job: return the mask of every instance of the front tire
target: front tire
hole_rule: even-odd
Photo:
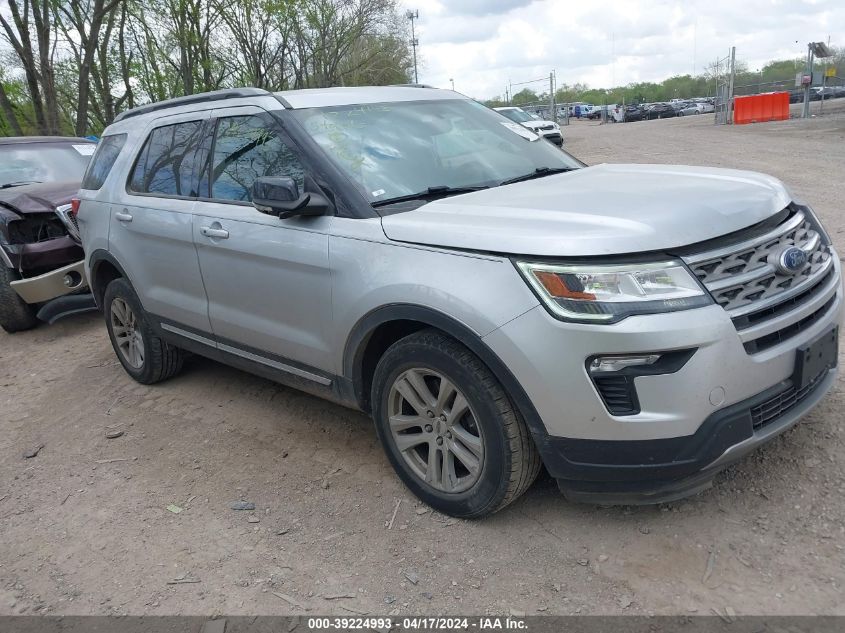
[[[521,416],[501,385],[477,356],[456,341],[434,330],[424,330],[399,340],[385,352],[375,371],[371,399],[378,436],[397,474],[414,494],[439,512],[461,518],[480,518],[502,509],[523,494],[536,478],[541,464],[538,451]]]
[[[149,320],[130,284],[124,278],[117,278],[106,287],[103,305],[109,336],[118,359],[128,374],[136,381],[143,384],[152,384],[171,378],[181,370],[184,359],[184,351],[169,344],[158,336],[149,324]]]
[[[11,282],[19,280],[20,276],[13,270],[0,263],[0,325],[6,332],[13,333],[34,328],[38,323],[34,307],[24,302],[11,286]]]

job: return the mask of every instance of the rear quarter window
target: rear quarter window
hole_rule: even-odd
[[[126,134],[114,134],[102,138],[87,169],[80,188],[88,190],[99,190],[103,185],[111,170],[113,165],[125,143],[127,136]]]

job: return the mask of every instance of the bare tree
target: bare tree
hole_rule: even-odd
[[[370,83],[401,83],[409,78],[408,38],[394,0],[8,0],[9,9],[0,13],[0,38],[9,43],[0,53],[11,61],[12,75],[22,78],[0,84],[0,107],[4,129],[16,134],[33,129],[43,134],[96,132],[109,124],[121,110],[141,103],[232,86],[252,85],[270,90]]]
[[[222,0],[218,0],[220,14],[231,35],[235,52],[230,63],[238,67],[237,79],[242,83],[261,88],[282,88],[284,84],[289,43],[295,17],[294,3],[283,0],[245,0],[233,3]]]
[[[55,43],[51,18],[51,2],[47,0],[8,0],[11,16],[11,23],[0,13],[0,21],[4,36],[19,58],[33,105],[36,127],[41,134],[58,134],[58,107],[53,64]]]
[[[101,40],[100,35],[103,24],[112,20],[119,6],[125,0],[63,0],[55,5],[55,19],[65,33],[70,43],[75,46],[74,38],[79,39],[78,56],[78,92],[75,117],[75,133],[83,136],[88,128],[88,114],[91,103],[91,74],[98,50],[108,43],[108,37]],[[68,30],[73,29],[73,36]]]

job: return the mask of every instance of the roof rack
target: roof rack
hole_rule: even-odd
[[[248,87],[242,88],[225,89],[179,97],[140,106],[124,112],[115,117],[114,122],[122,121],[128,118],[160,110],[186,105],[210,102],[229,99],[271,95],[268,91],[259,88]]]

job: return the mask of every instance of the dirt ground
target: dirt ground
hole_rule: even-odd
[[[391,613],[705,614],[728,609],[738,614],[845,614],[845,442],[842,387],[837,387],[805,422],[719,477],[714,488],[686,501],[655,507],[592,507],[565,502],[548,476],[540,479],[521,501],[486,521],[449,520],[420,505],[392,474],[367,417],[210,361],[194,359],[179,378],[153,388],[134,384],[116,362],[99,315],[86,315],[11,337],[0,332],[0,614],[384,614]],[[812,120],[715,128],[709,116],[628,124],[574,123],[564,130],[568,149],[587,162],[674,162],[755,169],[779,176],[818,210],[841,252],[845,252],[845,102],[836,114]],[[255,503],[255,512],[230,510],[238,499]],[[44,444],[36,458],[24,459],[23,452]],[[106,433],[120,430],[124,435],[108,440]]]

